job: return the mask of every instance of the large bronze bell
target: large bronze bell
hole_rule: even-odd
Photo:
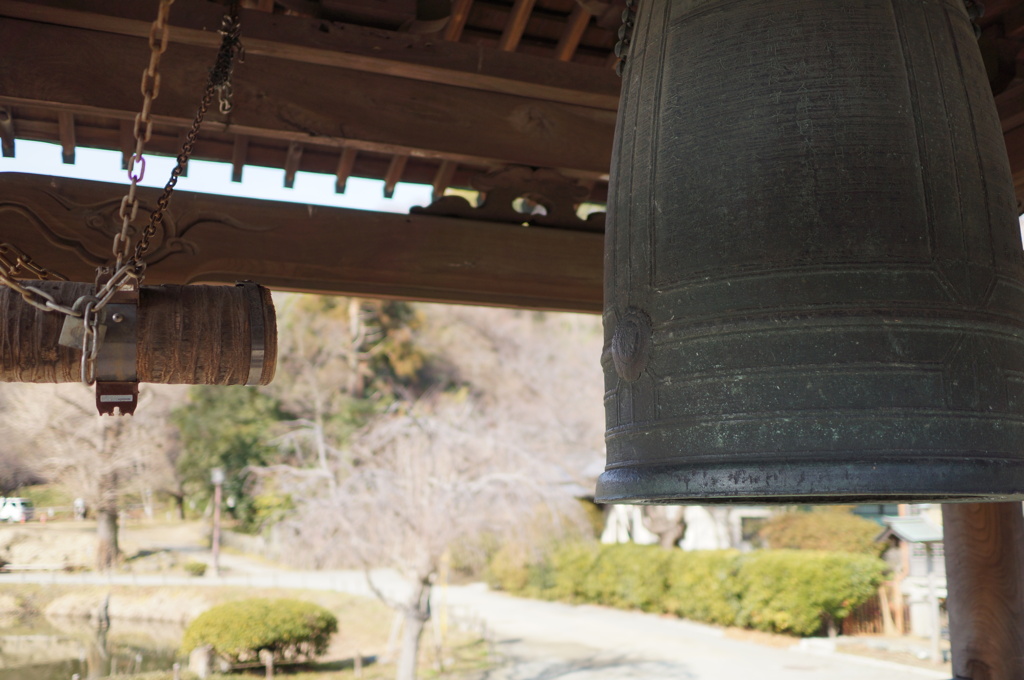
[[[969,17],[961,0],[641,0],[627,55],[614,158],[606,251],[605,354],[608,465],[598,484],[598,501],[669,503],[830,503],[1024,498],[1024,266],[1014,193],[1000,125]]]

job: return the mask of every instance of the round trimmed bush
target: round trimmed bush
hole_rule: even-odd
[[[298,600],[257,598],[226,603],[209,609],[193,620],[185,632],[182,647],[185,654],[202,645],[210,645],[218,656],[235,663],[259,660],[261,651],[266,650],[272,654],[275,661],[309,660],[326,652],[331,635],[338,629],[336,616],[321,606]]]

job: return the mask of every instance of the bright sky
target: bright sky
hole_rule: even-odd
[[[405,213],[414,205],[429,205],[431,197],[431,186],[399,183],[391,200],[383,197],[383,181],[358,178],[349,178],[344,195],[334,193],[335,177],[325,174],[297,172],[294,189],[284,188],[284,170],[245,165],[242,183],[231,182],[231,164],[193,160],[189,163],[188,176],[179,179],[176,190],[349,208]],[[62,163],[60,145],[20,140],[16,141],[15,158],[0,157],[0,172],[21,172],[102,181],[128,186],[127,172],[121,169],[121,153],[114,151],[106,151],[80,147],[76,149],[76,162],[72,165]],[[176,159],[146,154],[146,173],[140,186],[161,187],[166,183]]]

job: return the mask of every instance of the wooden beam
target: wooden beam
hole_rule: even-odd
[[[69,112],[62,112],[58,114],[58,122],[60,141],[62,149],[62,161],[66,164],[74,164],[76,145],[74,115]]]
[[[335,190],[336,193],[345,193],[347,182],[352,173],[358,153],[356,149],[352,148],[345,148],[342,152],[339,158],[337,168],[335,173],[336,177]]]
[[[953,672],[956,679],[1019,680],[1024,676],[1024,535],[1024,518],[1021,502],[947,504],[942,506],[949,620]]]
[[[246,55],[271,57],[386,76],[396,76],[430,83],[455,86],[616,111],[620,86],[619,80],[601,69],[580,64],[556,63],[546,58],[485,49],[455,42],[439,41],[433,36],[395,32],[306,18],[244,11],[242,18]],[[0,16],[81,28],[113,34],[148,38],[153,12],[151,5],[131,0],[78,0],[70,10],[64,0],[0,0]],[[216,50],[221,38],[217,33],[224,6],[203,0],[177,0],[171,14],[171,43]],[[461,7],[457,0],[448,34]],[[53,47],[43,42],[34,52]]]
[[[498,43],[498,49],[502,51],[515,51],[521,39],[526,27],[536,0],[515,0],[504,29]]]
[[[212,111],[204,125],[207,130],[392,154],[405,153],[479,166],[518,164],[600,176],[608,172],[615,117],[611,111],[383,76],[247,53],[246,61],[234,70],[234,104],[229,126],[221,114]],[[148,62],[149,46],[145,39],[10,19],[0,23],[0,105],[37,106],[91,116],[104,115],[124,121],[132,121],[142,99],[135,86],[141,66]],[[209,50],[175,44],[165,55],[161,69],[161,92],[153,107],[155,123],[185,127],[191,122],[213,54]]]
[[[246,279],[284,290],[600,313],[602,306],[603,234],[428,216],[392,214],[177,192],[171,201],[166,229],[155,236],[148,260],[146,283],[233,282]],[[93,281],[94,267],[107,261],[113,234],[120,228],[117,214],[123,192],[121,185],[11,173],[0,175],[0,242],[12,242],[42,265],[78,281]],[[158,189],[140,187],[141,212],[148,212],[159,195]]]
[[[571,61],[590,21],[591,15],[581,5],[577,4],[570,15],[565,31],[559,40],[555,50],[555,58],[561,61]]]

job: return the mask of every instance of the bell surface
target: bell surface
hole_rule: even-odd
[[[599,502],[668,503],[822,503],[960,501],[1024,498],[1024,266],[1016,203],[1002,132],[971,22],[961,0],[641,0],[627,53],[612,168],[605,261],[605,346],[607,466],[597,485]]]

